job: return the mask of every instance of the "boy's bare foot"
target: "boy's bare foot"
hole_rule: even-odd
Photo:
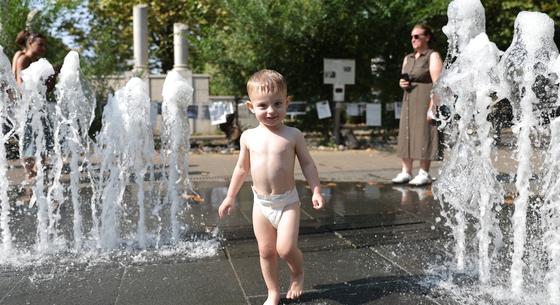
[[[289,299],[297,299],[301,296],[303,292],[304,282],[304,275],[302,272],[302,274],[296,277],[292,277],[291,285],[289,290],[287,293],[286,298]]]
[[[269,290],[267,300],[262,304],[265,305],[278,305],[280,300],[280,294],[277,292],[270,292]]]

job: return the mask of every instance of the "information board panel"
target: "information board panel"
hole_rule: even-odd
[[[324,58],[324,84],[330,84],[353,85],[355,82],[355,60],[351,59],[332,59]]]

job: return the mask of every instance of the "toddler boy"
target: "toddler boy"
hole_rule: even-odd
[[[320,185],[317,169],[307,149],[303,134],[298,129],[286,126],[283,122],[289,101],[285,79],[279,72],[264,69],[253,74],[247,84],[249,99],[247,106],[257,119],[259,125],[242,133],[240,141],[240,154],[230,182],[227,196],[219,207],[220,219],[231,212],[234,206],[236,196],[250,170],[253,184],[254,201],[252,216],[254,232],[258,243],[261,269],[268,291],[267,305],[279,304],[280,296],[278,279],[277,258],[279,256],[286,261],[291,273],[291,284],[286,296],[289,299],[296,299],[302,294],[304,281],[303,256],[297,244],[298,240],[300,215],[300,201],[295,187],[294,168],[296,156],[313,193],[312,198],[313,209],[321,209],[324,205],[324,200],[320,192]]]

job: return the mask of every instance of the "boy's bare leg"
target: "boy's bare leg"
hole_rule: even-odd
[[[286,261],[289,267],[291,274],[291,284],[286,296],[289,299],[296,299],[300,297],[303,292],[304,285],[303,255],[298,247],[298,243],[300,216],[300,207],[298,202],[285,208],[278,226],[277,241],[276,247],[280,257]]]
[[[262,213],[258,205],[254,204],[253,209],[253,228],[258,244],[261,270],[268,290],[268,297],[264,305],[277,305],[280,300],[280,289],[278,279],[278,275],[276,242],[277,238],[276,234],[276,230],[268,220]]]

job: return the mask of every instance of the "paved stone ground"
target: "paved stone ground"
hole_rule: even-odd
[[[400,160],[395,156],[392,146],[384,149],[345,151],[325,151],[313,150],[312,154],[324,183],[323,193],[327,199],[327,208],[320,212],[310,208],[310,195],[304,183],[297,183],[302,203],[300,246],[304,253],[306,274],[305,293],[298,302],[281,301],[287,304],[454,304],[446,293],[431,286],[429,269],[451,259],[445,245],[447,240],[445,230],[433,220],[439,215],[438,205],[432,198],[430,187],[424,188],[394,187],[388,182],[400,169]],[[217,255],[200,259],[187,259],[173,256],[148,262],[121,261],[115,260],[98,264],[71,264],[50,261],[38,266],[19,268],[0,268],[0,304],[262,304],[266,297],[266,288],[261,276],[257,248],[250,224],[251,194],[247,182],[239,196],[239,208],[232,216],[221,222],[217,220],[217,206],[221,203],[214,190],[224,190],[238,154],[203,154],[193,153],[190,157],[190,173],[193,185],[206,202],[193,207],[193,223],[204,222],[209,228],[218,225],[222,243]],[[281,289],[286,292],[289,282],[289,273],[285,264],[280,262]],[[11,180],[16,181],[22,177],[21,168],[16,167],[10,171]],[[432,173],[436,173],[441,163],[434,161]],[[298,166],[296,173],[298,179],[304,179]]]

